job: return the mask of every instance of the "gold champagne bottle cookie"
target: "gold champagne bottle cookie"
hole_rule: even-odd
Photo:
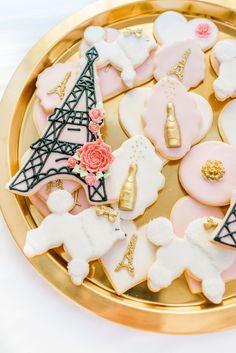
[[[167,116],[165,126],[165,138],[167,147],[172,148],[180,147],[181,145],[181,137],[180,128],[178,122],[176,118],[175,111],[173,103],[168,103],[167,106]]]
[[[119,208],[122,210],[128,211],[132,211],[134,209],[136,201],[137,191],[136,179],[137,165],[136,163],[131,163],[129,167],[128,175],[123,185],[122,186],[119,199]]]

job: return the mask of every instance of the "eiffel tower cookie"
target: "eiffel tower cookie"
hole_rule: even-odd
[[[99,130],[103,123],[102,109],[97,108],[97,100],[95,87],[94,62],[98,58],[98,54],[95,48],[91,48],[86,54],[87,58],[87,62],[82,71],[74,86],[60,107],[55,109],[53,114],[48,119],[50,124],[42,136],[30,146],[29,156],[21,168],[11,180],[7,186],[9,190],[15,193],[23,195],[31,195],[37,192],[45,182],[55,181],[55,178],[59,179],[67,179],[81,182],[87,193],[89,202],[94,203],[107,202],[105,179],[101,178],[95,185],[90,185],[85,182],[85,177],[73,172],[67,163],[68,159],[72,157],[78,149],[82,147],[87,143],[95,142],[99,136]]]
[[[188,90],[199,85],[204,79],[205,75],[205,59],[204,54],[201,49],[198,43],[195,39],[186,39],[186,40],[163,46],[157,52],[155,58],[155,66],[154,77],[159,80],[168,75],[177,78]]]

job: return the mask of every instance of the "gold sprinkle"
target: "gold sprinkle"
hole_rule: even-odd
[[[201,173],[204,178],[211,181],[217,181],[222,180],[225,174],[225,168],[222,162],[218,160],[207,160],[205,164],[202,166]]]
[[[121,261],[121,263],[120,261],[115,269],[115,272],[117,272],[124,268],[128,271],[129,275],[133,277],[135,275],[134,270],[133,260],[135,247],[136,247],[137,239],[137,235],[135,234],[133,234],[131,238],[128,246],[125,252]]]
[[[183,74],[186,63],[189,56],[191,52],[191,50],[189,47],[184,53],[180,61],[170,70],[169,69],[168,75],[172,75],[173,74],[177,76],[180,81],[184,80],[183,79]]]
[[[218,222],[215,221],[214,218],[210,217],[208,217],[206,222],[203,224],[205,229],[208,230],[212,228],[216,228],[218,226]]]
[[[57,84],[56,87],[55,87],[47,92],[47,94],[57,94],[61,100],[63,99],[65,95],[65,91],[67,83],[71,75],[71,72],[67,72],[65,76],[62,81]]]
[[[47,185],[46,191],[48,195],[51,192],[52,188],[56,188],[62,190],[64,189],[62,180],[60,179],[56,179],[58,180],[48,182]]]

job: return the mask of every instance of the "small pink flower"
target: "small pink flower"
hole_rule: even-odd
[[[100,129],[99,123],[98,125],[96,122],[92,121],[89,123],[89,130],[94,134],[96,134]]]
[[[85,176],[85,181],[87,185],[91,186],[95,185],[97,181],[96,177],[93,173],[89,173],[89,174]]]
[[[210,36],[212,32],[212,30],[209,24],[207,23],[199,23],[196,28],[195,31],[195,32],[197,36],[197,37],[202,38],[206,38]]]
[[[108,170],[114,158],[114,157],[111,152],[111,147],[105,143],[104,144],[103,140],[100,138],[93,142],[88,142],[83,146],[77,150],[77,152],[80,156],[80,166],[82,169],[87,171],[91,173],[104,172]]]
[[[77,164],[77,160],[73,157],[70,157],[67,161],[67,165],[68,167],[73,169],[76,165]]]
[[[99,108],[94,108],[89,111],[89,115],[92,121],[97,123],[101,121],[102,119],[103,121],[104,115],[103,110]]]

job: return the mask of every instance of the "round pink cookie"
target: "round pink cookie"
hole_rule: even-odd
[[[159,80],[168,75],[178,78],[176,74],[171,73],[172,69],[182,60],[183,56],[186,51],[190,50],[190,53],[184,65],[183,72],[183,76],[181,81],[187,89],[197,86],[205,77],[205,61],[204,54],[201,49],[199,43],[194,39],[186,39],[188,40],[181,41],[168,45],[164,46],[156,52],[155,59],[155,68],[154,77]]]
[[[236,188],[236,148],[220,141],[210,141],[199,144],[191,149],[191,150],[184,158],[181,162],[179,170],[179,178],[182,185],[186,191],[188,193],[195,199],[204,204],[215,206],[221,206],[229,204],[232,192],[232,190]],[[225,172],[222,179],[213,181],[206,178],[202,175],[202,167],[205,166],[207,161],[219,161],[222,163]]]
[[[224,216],[222,209],[218,207],[208,206],[201,204],[193,199],[189,196],[185,196],[177,201],[172,209],[170,218],[173,224],[174,230],[178,236],[183,237],[186,229],[189,224],[196,219],[204,217],[213,216],[217,218],[223,218]]]
[[[163,157],[170,160],[176,160],[182,158],[187,153],[198,136],[201,120],[201,115],[194,99],[187,91],[184,85],[174,78],[169,77],[165,77],[154,86],[153,86],[152,91],[146,102],[146,106],[143,115],[143,119],[145,126],[144,131],[146,136],[152,141],[156,148]],[[168,103],[173,103],[175,110],[175,115],[178,122],[181,138],[181,147],[169,148],[167,145],[165,135],[165,127],[167,116],[167,107]]]
[[[211,216],[218,218],[223,219],[224,215],[220,207],[216,207],[203,205],[194,200],[191,197],[187,196],[178,200],[174,206],[172,210],[170,218],[172,222],[175,232],[178,236],[182,237],[187,227],[194,219]],[[226,270],[221,274],[225,282],[232,280],[236,277],[236,258],[232,265]],[[189,274],[186,274],[186,278],[191,291],[194,293],[201,293],[201,287],[200,282],[191,277]]]
[[[122,80],[120,74],[119,70],[110,65],[97,69],[102,96],[104,100],[108,98],[112,97],[128,89]],[[153,77],[154,67],[154,62],[155,50],[152,50],[149,57],[145,61],[143,64],[136,68],[136,76],[134,82],[134,87],[148,81]],[[119,35],[119,31],[115,29],[109,28],[104,28],[106,35],[106,41],[111,42],[115,40]],[[81,57],[83,56],[90,46],[86,42],[85,40],[82,40],[79,51]]]

